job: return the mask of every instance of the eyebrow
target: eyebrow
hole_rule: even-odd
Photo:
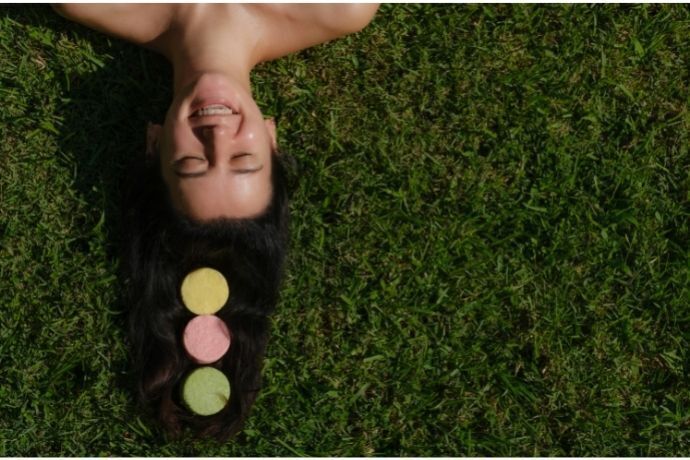
[[[175,175],[181,178],[193,178],[202,177],[206,175],[207,171],[198,172],[194,173],[185,173],[175,170],[174,171]],[[243,169],[232,170],[230,171],[236,174],[245,174],[254,173],[259,171],[263,169],[263,164],[260,167],[252,169]]]

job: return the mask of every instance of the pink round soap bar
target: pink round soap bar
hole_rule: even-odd
[[[191,357],[200,364],[210,364],[220,359],[228,350],[231,342],[230,333],[224,321],[215,315],[199,315],[190,320],[185,328],[183,336],[183,341],[185,348]]]

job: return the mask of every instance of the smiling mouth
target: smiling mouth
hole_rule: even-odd
[[[191,117],[217,116],[239,115],[239,112],[235,111],[231,108],[225,105],[221,104],[212,104],[199,109],[192,113]]]

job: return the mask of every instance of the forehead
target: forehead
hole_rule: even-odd
[[[168,187],[172,203],[178,211],[195,220],[208,220],[222,217],[229,218],[249,218],[259,216],[266,210],[271,200],[273,192],[271,180],[270,160],[266,167],[256,173],[244,174],[209,174],[203,177],[185,178],[174,177]]]

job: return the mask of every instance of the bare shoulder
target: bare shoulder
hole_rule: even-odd
[[[320,25],[326,29],[341,33],[353,33],[359,31],[365,27],[370,23],[379,7],[379,4],[358,4],[323,4],[301,5],[290,5],[292,8],[292,16],[302,20],[304,22],[308,22]]]
[[[378,10],[379,4],[273,4],[273,5],[255,5],[266,26],[266,34],[264,60],[276,59],[281,56],[317,45],[339,37],[360,31],[370,23]]]
[[[174,12],[172,5],[160,4],[86,4],[68,3],[70,4],[52,4],[53,9],[59,14],[67,19],[81,24],[109,35],[143,45],[150,45],[153,41],[167,30]]]

